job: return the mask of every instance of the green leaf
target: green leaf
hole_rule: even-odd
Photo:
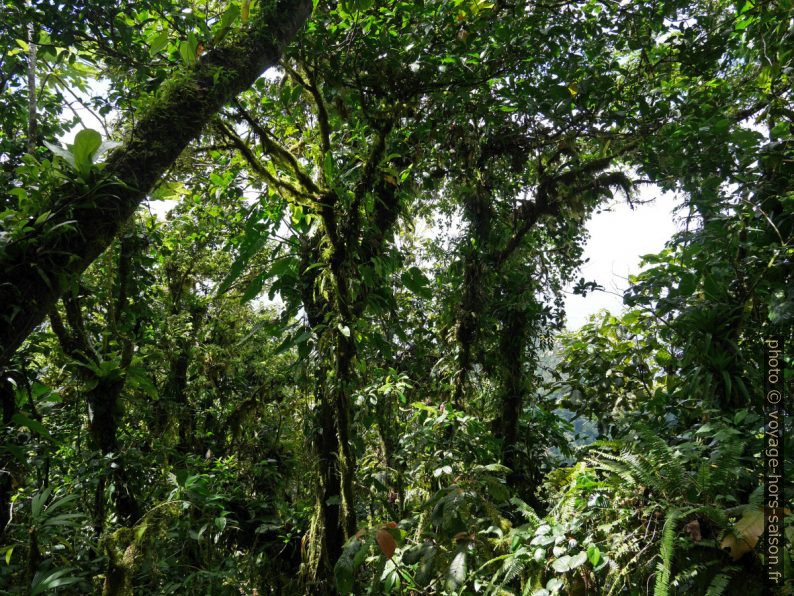
[[[593,567],[597,566],[601,558],[601,554],[599,548],[594,545],[590,545],[587,550],[587,558],[590,563]]]
[[[467,573],[467,563],[465,550],[460,549],[453,558],[447,573],[447,588],[451,590],[457,590],[464,584]]]
[[[108,151],[113,149],[121,145],[122,143],[116,141],[108,140],[103,140],[100,145],[96,151],[93,156],[93,162],[96,163],[102,155]]]
[[[432,293],[428,287],[429,281],[427,278],[419,268],[414,266],[402,273],[401,280],[404,286],[410,291],[418,296],[428,299],[432,298]]]
[[[56,571],[45,577],[41,571],[34,575],[31,585],[30,596],[35,596],[55,589],[59,587],[73,584],[81,581],[81,578],[73,576],[66,576],[66,574],[72,571],[72,568],[64,568]]]
[[[259,295],[262,290],[264,283],[269,276],[269,271],[266,271],[255,276],[248,284],[245,288],[241,297],[241,303],[246,303]]]
[[[73,526],[76,519],[80,519],[84,517],[84,515],[80,513],[72,513],[68,514],[62,514],[48,518],[42,523],[42,527],[63,526]]]
[[[552,578],[546,583],[546,588],[551,594],[555,594],[559,592],[563,588],[564,584],[562,580],[558,578]]]
[[[90,173],[93,163],[93,159],[95,154],[102,144],[102,139],[100,133],[92,129],[82,129],[75,137],[71,150],[74,156],[74,166],[81,175],[86,176]]]
[[[572,557],[568,555],[564,555],[552,562],[552,568],[559,573],[565,573],[571,569],[571,563]]]
[[[217,290],[216,295],[220,295],[226,292],[239,277],[252,257],[256,255],[265,245],[269,237],[268,231],[258,228],[252,228],[248,230],[237,257],[230,268],[229,272],[219,285]],[[269,271],[273,272],[275,265]]]
[[[47,439],[52,442],[57,444],[58,442],[46,429],[41,423],[28,417],[23,414],[18,412],[12,416],[12,421],[19,426],[27,427],[29,429],[33,432]]]
[[[194,35],[190,35],[189,39],[180,43],[179,48],[180,55],[185,65],[190,66],[194,65],[197,61],[196,54],[198,46],[198,43]]]
[[[167,31],[162,31],[152,40],[150,44],[149,55],[154,56],[160,52],[168,45],[169,41],[169,35]]]
[[[41,511],[42,513],[44,503],[46,502],[49,497],[51,493],[51,489],[47,488],[33,496],[31,502],[31,516],[34,520],[38,521],[41,516]]]
[[[352,537],[347,544],[334,568],[334,577],[338,593],[343,595],[352,593],[354,585],[355,565],[354,560],[356,555],[362,546],[362,542],[356,537]]]
[[[569,568],[574,569],[584,564],[588,559],[588,553],[585,551],[581,551],[572,557],[569,563]]]
[[[686,273],[682,275],[681,280],[679,284],[679,294],[682,296],[687,297],[691,296],[694,292],[697,286],[698,279],[696,275],[692,273]]]
[[[45,140],[43,144],[56,156],[59,157],[68,163],[72,168],[76,168],[75,161],[73,154],[69,151],[63,148],[56,144],[50,143]]]
[[[227,10],[223,14],[220,25],[222,30],[228,29],[232,24],[241,14],[239,6],[236,4],[231,4]]]
[[[433,476],[435,477],[439,477],[444,474],[448,475],[452,474],[453,470],[451,466],[447,465],[437,468],[433,471]]]
[[[159,393],[156,386],[149,377],[145,368],[138,366],[131,366],[127,371],[126,379],[130,387],[139,389],[150,398],[155,400],[159,398]]]

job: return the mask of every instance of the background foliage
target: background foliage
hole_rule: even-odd
[[[2,372],[3,425],[0,440],[0,587],[9,594],[229,594],[294,593],[419,594],[762,594],[763,574],[762,340],[776,335],[793,346],[792,7],[790,1],[536,1],[314,2],[313,14],[279,62],[214,116],[88,270],[65,281],[66,292]],[[163,108],[163,98],[192,76],[208,52],[238,47],[257,16],[282,6],[275,2],[104,1],[63,3],[0,3],[0,262],[5,276],[21,243],[64,208],[64,187],[83,197],[120,183],[107,173],[105,153],[134,137],[139,122]],[[578,331],[565,331],[564,291],[598,292],[595,282],[578,278],[589,215],[613,200],[637,201],[642,183],[677,192],[682,227],[630,282],[622,314],[599,313]],[[790,590],[792,521],[785,516],[783,560]],[[69,219],[45,231],[51,245],[76,224]],[[50,257],[26,245],[29,262]],[[791,356],[783,378],[791,395]]]

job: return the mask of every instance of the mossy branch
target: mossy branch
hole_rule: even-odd
[[[52,208],[53,216],[32,227],[32,231],[0,255],[0,367],[4,366],[33,329],[42,322],[74,278],[103,252],[157,181],[218,111],[235,96],[250,86],[264,70],[278,62],[285,46],[297,33],[311,13],[311,0],[269,0],[261,2],[257,15],[237,34],[228,36],[224,44],[203,55],[196,64],[180,70],[160,87],[154,105],[136,118],[136,124],[126,142],[109,156],[102,174],[104,182],[86,193],[85,186],[76,180],[52,191],[52,204],[64,206],[61,210]]]
[[[250,126],[259,139],[263,149],[266,153],[271,155],[281,166],[289,169],[298,181],[302,185],[312,194],[316,196],[323,194],[323,192],[305,171],[291,151],[276,141],[274,137],[254,118],[247,112],[238,101],[236,105],[238,111]]]
[[[246,142],[229,127],[223,123],[219,123],[218,126],[222,134],[230,140],[232,145],[240,154],[252,170],[270,185],[283,191],[292,196],[297,203],[312,208],[316,208],[313,197],[290,182],[271,173],[263,163],[256,156]]]
[[[300,85],[309,92],[313,99],[317,110],[317,120],[320,131],[321,143],[321,147],[323,155],[329,152],[331,148],[330,141],[330,129],[327,108],[314,76],[305,68],[307,75],[307,79],[305,79],[295,70],[285,64],[284,67],[287,73]]]

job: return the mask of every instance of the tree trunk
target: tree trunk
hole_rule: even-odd
[[[501,318],[502,324],[499,347],[500,366],[502,370],[501,389],[501,404],[500,413],[494,424],[496,434],[501,440],[501,453],[502,463],[511,470],[506,477],[508,485],[520,492],[538,515],[545,515],[545,508],[536,493],[542,477],[539,465],[540,459],[531,456],[522,460],[518,457],[519,449],[519,425],[523,410],[525,396],[528,392],[526,370],[529,359],[529,366],[535,366],[534,356],[527,358],[527,343],[530,338],[531,322],[530,316],[524,305],[517,304],[506,306]],[[515,300],[516,296],[509,291],[506,298]]]
[[[89,427],[91,438],[105,460],[104,465],[112,465],[109,472],[102,472],[114,482],[114,504],[120,520],[125,526],[132,526],[140,517],[140,507],[129,485],[129,480],[123,460],[118,452],[119,447],[117,438],[118,418],[118,401],[125,384],[123,379],[112,381],[99,379],[97,385],[87,393],[89,409]],[[100,487],[104,490],[105,482],[100,482]],[[112,453],[112,462],[106,461]],[[98,501],[104,498],[97,494]],[[103,520],[98,520],[103,525]]]
[[[13,457],[10,451],[5,450],[0,457],[0,537],[2,537],[11,518],[11,498],[13,494],[13,483],[12,470]],[[4,373],[0,377],[0,406],[2,409],[3,439],[12,422],[12,418],[16,411],[16,400],[13,386]]]
[[[350,437],[352,421],[350,394],[353,385],[352,376],[352,363],[356,351],[354,341],[338,332],[337,337],[337,375],[335,391],[335,403],[337,430],[339,441],[339,454],[340,480],[343,503],[345,538],[352,536],[356,531],[356,519],[354,485],[354,480],[356,465]]]
[[[468,225],[468,239],[464,257],[464,275],[461,300],[457,316],[456,339],[458,347],[457,369],[452,392],[452,404],[459,409],[463,409],[467,381],[474,364],[474,347],[478,340],[480,321],[487,297],[483,294],[485,270],[483,256],[489,245],[493,215],[487,188],[479,182],[463,190],[464,218]]]
[[[28,111],[27,148],[29,154],[34,155],[38,143],[37,134],[38,125],[37,118],[37,93],[36,86],[37,43],[35,25],[31,22],[28,26],[28,54],[27,77]],[[25,5],[30,6],[31,2],[28,0]]]
[[[317,447],[320,489],[318,493],[318,506],[321,519],[322,533],[320,544],[314,546],[320,548],[319,557],[317,562],[316,577],[320,579],[332,578],[333,566],[341,554],[345,538],[342,512],[341,477],[339,457],[339,441],[335,421],[334,409],[329,392],[323,391],[319,411],[320,432],[317,436]]]
[[[503,464],[511,469],[510,477],[516,478],[516,450],[518,438],[518,425],[522,411],[525,388],[524,361],[523,357],[526,338],[527,324],[526,314],[519,309],[508,307],[503,317],[500,341],[500,357],[502,368],[502,388],[501,411],[497,426],[497,433],[502,440],[501,452]]]
[[[155,105],[137,121],[127,142],[109,156],[99,184],[88,190],[76,181],[54,190],[50,216],[39,225],[31,218],[31,232],[9,244],[0,259],[0,369],[4,366],[33,329],[41,323],[70,282],[107,248],[123,223],[128,219],[159,178],[222,106],[253,83],[265,69],[277,63],[285,46],[296,34],[311,12],[311,0],[264,0],[256,17],[234,44],[219,47],[202,56],[197,64],[178,73],[160,87]]]

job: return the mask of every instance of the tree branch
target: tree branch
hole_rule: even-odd
[[[304,24],[312,9],[311,0],[272,0],[261,2],[259,12],[232,44],[222,45],[203,55],[195,65],[183,69],[160,87],[155,105],[137,122],[125,144],[110,155],[103,171],[89,188],[76,180],[53,190],[52,215],[33,225],[30,232],[8,244],[0,259],[0,367],[4,366],[29,334],[42,321],[75,276],[80,274],[107,248],[123,223],[129,218],[157,181],[191,141],[197,137],[212,117],[232,98],[250,86],[266,68],[278,63],[285,46]]]

